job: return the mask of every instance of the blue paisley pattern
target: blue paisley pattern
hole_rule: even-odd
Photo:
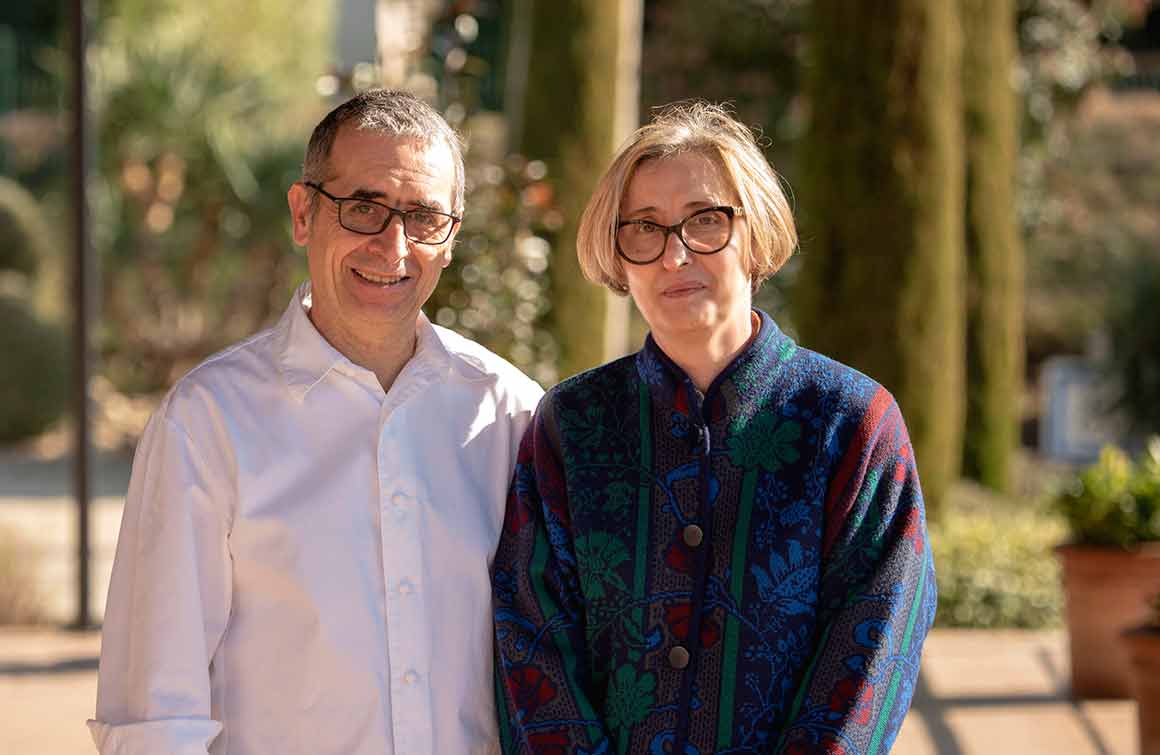
[[[933,621],[936,595],[920,486],[906,427],[892,396],[868,377],[793,343],[761,312],[762,326],[754,341],[702,395],[650,337],[641,352],[567,380],[546,395],[522,444],[493,571],[497,640],[497,681],[503,750],[508,753],[762,753],[872,755],[888,752],[912,698],[923,641]]]

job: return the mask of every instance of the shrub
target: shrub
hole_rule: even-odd
[[[13,442],[33,436],[43,431],[62,414],[65,406],[68,378],[68,361],[65,335],[61,329],[35,317],[27,303],[0,294],[0,320],[4,325],[0,330],[0,399],[0,444]]]
[[[0,271],[13,271],[29,277],[34,275],[41,260],[47,253],[46,245],[49,234],[43,215],[35,198],[16,181],[0,176]]]
[[[1056,495],[1054,503],[1067,522],[1072,541],[1077,544],[1131,548],[1147,541],[1160,540],[1160,439],[1153,439],[1147,451],[1135,465],[1123,451],[1113,447],[1103,449],[1097,462],[1085,469]]]
[[[1123,411],[1134,430],[1145,434],[1160,432],[1160,318],[1156,313],[1156,302],[1160,300],[1160,262],[1153,260],[1148,263],[1134,266],[1120,290],[1124,295],[1109,324],[1110,343],[1109,368],[1113,382],[1118,388],[1117,407]]]
[[[1064,534],[1063,523],[1040,503],[1020,504],[980,493],[976,501],[962,501],[964,489],[974,489],[969,484],[959,483],[939,520],[929,525],[939,591],[937,625],[945,627],[999,628],[1040,628],[1058,626],[1061,621],[1062,599],[1059,580],[1059,567],[1052,550]]]
[[[36,553],[32,547],[11,530],[0,526],[0,624],[34,623],[43,618],[43,605],[34,577]]]

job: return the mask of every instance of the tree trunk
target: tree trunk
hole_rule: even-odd
[[[956,4],[938,0],[882,0],[873,3],[815,0],[810,19],[811,62],[805,83],[813,114],[803,153],[802,206],[803,248],[802,271],[794,291],[795,316],[803,344],[856,367],[882,383],[896,396],[907,419],[929,508],[936,510],[961,463],[964,377],[963,150],[961,123],[960,43]]]
[[[1023,254],[1017,227],[1015,192],[1017,160],[1017,98],[1011,81],[1016,61],[1016,20],[1013,0],[961,0],[964,36],[963,83],[966,160],[967,382],[966,434],[964,444],[964,473],[999,492],[1010,491],[1012,459],[1017,448],[1023,372]]]
[[[578,219],[597,181],[619,145],[637,125],[636,97],[639,62],[641,0],[525,0],[531,16],[527,55],[527,74],[516,131],[521,136],[517,148],[530,159],[545,160],[564,224],[554,239],[550,270],[552,299],[551,323],[560,344],[560,376],[564,377],[597,365],[624,348],[619,334],[627,328],[627,311],[622,302],[611,302],[607,291],[583,280],[576,257],[575,242]]]

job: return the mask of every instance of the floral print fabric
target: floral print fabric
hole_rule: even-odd
[[[913,695],[922,643],[934,617],[935,586],[918,477],[906,428],[893,397],[868,377],[792,343],[763,312],[760,333],[702,395],[650,338],[639,353],[565,381],[546,395],[521,448],[493,573],[497,639],[497,688],[503,748],[508,753],[841,753],[857,755],[888,752]]]

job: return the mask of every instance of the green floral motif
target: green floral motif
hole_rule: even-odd
[[[746,469],[760,466],[769,472],[775,472],[786,464],[792,464],[801,457],[795,443],[801,438],[802,432],[800,424],[789,420],[782,421],[772,412],[760,412],[746,423],[736,422],[730,427],[731,435],[727,442],[729,457],[734,465]]]
[[[588,600],[600,599],[606,596],[605,586],[610,585],[622,591],[626,591],[627,587],[615,570],[620,565],[629,559],[629,554],[625,545],[607,532],[595,532],[577,538],[575,545],[580,574],[581,589]]]
[[[602,509],[605,511],[614,511],[622,509],[632,504],[635,498],[636,488],[622,480],[611,483],[607,486],[604,491],[606,497]]]
[[[633,666],[625,665],[618,668],[610,685],[606,705],[606,719],[611,729],[627,729],[645,720],[654,704],[654,695],[656,680],[652,673],[645,673],[639,676]]]

